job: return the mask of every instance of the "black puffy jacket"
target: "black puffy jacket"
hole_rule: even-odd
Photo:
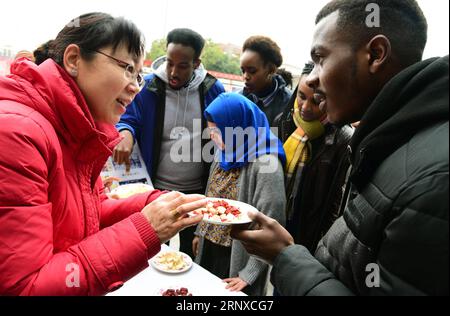
[[[350,179],[352,187],[343,217],[338,219],[320,243],[314,258],[303,246],[292,246],[285,249],[276,259],[272,276],[275,286],[285,295],[449,295],[449,196],[449,128],[448,119],[449,109],[448,80],[448,57],[432,59],[413,65],[396,76],[387,84],[367,111],[351,142],[353,171]]]

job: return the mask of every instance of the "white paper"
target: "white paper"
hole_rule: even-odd
[[[119,165],[114,162],[112,157],[109,158],[101,173],[102,180],[108,177],[115,177],[120,179],[120,181],[114,181],[111,190],[119,186],[132,183],[144,183],[149,185],[153,187],[152,182],[148,173],[146,167],[139,149],[139,146],[136,144],[133,149],[130,159],[131,167],[129,172],[127,173],[125,168],[125,164]]]

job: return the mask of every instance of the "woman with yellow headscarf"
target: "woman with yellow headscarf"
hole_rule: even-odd
[[[354,130],[349,126],[338,128],[328,123],[327,114],[321,111],[314,98],[314,92],[308,85],[308,74],[313,71],[314,64],[310,63],[305,66],[296,92],[281,117],[279,126],[286,156],[285,176],[287,203],[286,213],[287,217],[287,228],[294,238],[295,242],[301,244],[314,251],[318,242],[339,214],[339,207],[342,196],[342,191],[348,166],[348,160],[346,156],[347,145]]]

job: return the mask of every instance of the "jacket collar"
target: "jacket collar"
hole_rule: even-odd
[[[449,109],[448,104],[448,55],[447,57],[430,59],[411,66],[400,73],[387,83],[366,112],[350,143],[353,170],[351,176],[351,180],[359,189],[366,184],[382,161],[407,142],[419,131],[441,121],[448,120]]]

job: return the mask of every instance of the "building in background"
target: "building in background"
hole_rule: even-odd
[[[228,43],[229,44],[218,43],[219,46],[223,52],[233,57],[241,58],[240,57],[240,56],[242,52],[242,47],[239,46],[234,44]]]
[[[298,85],[302,70],[303,65],[300,65],[301,67],[296,66],[288,64],[284,64],[279,68],[283,68],[287,71],[291,72],[293,76],[293,82],[292,87],[289,87],[293,90],[295,90]]]
[[[12,48],[9,46],[0,46],[0,75],[6,75],[10,73],[10,65],[12,62],[14,58],[15,53],[14,55]]]
[[[220,80],[221,82],[224,86],[226,92],[237,92],[243,89],[244,85],[244,82],[242,76],[231,74],[229,74],[213,71],[208,70],[208,73]]]

